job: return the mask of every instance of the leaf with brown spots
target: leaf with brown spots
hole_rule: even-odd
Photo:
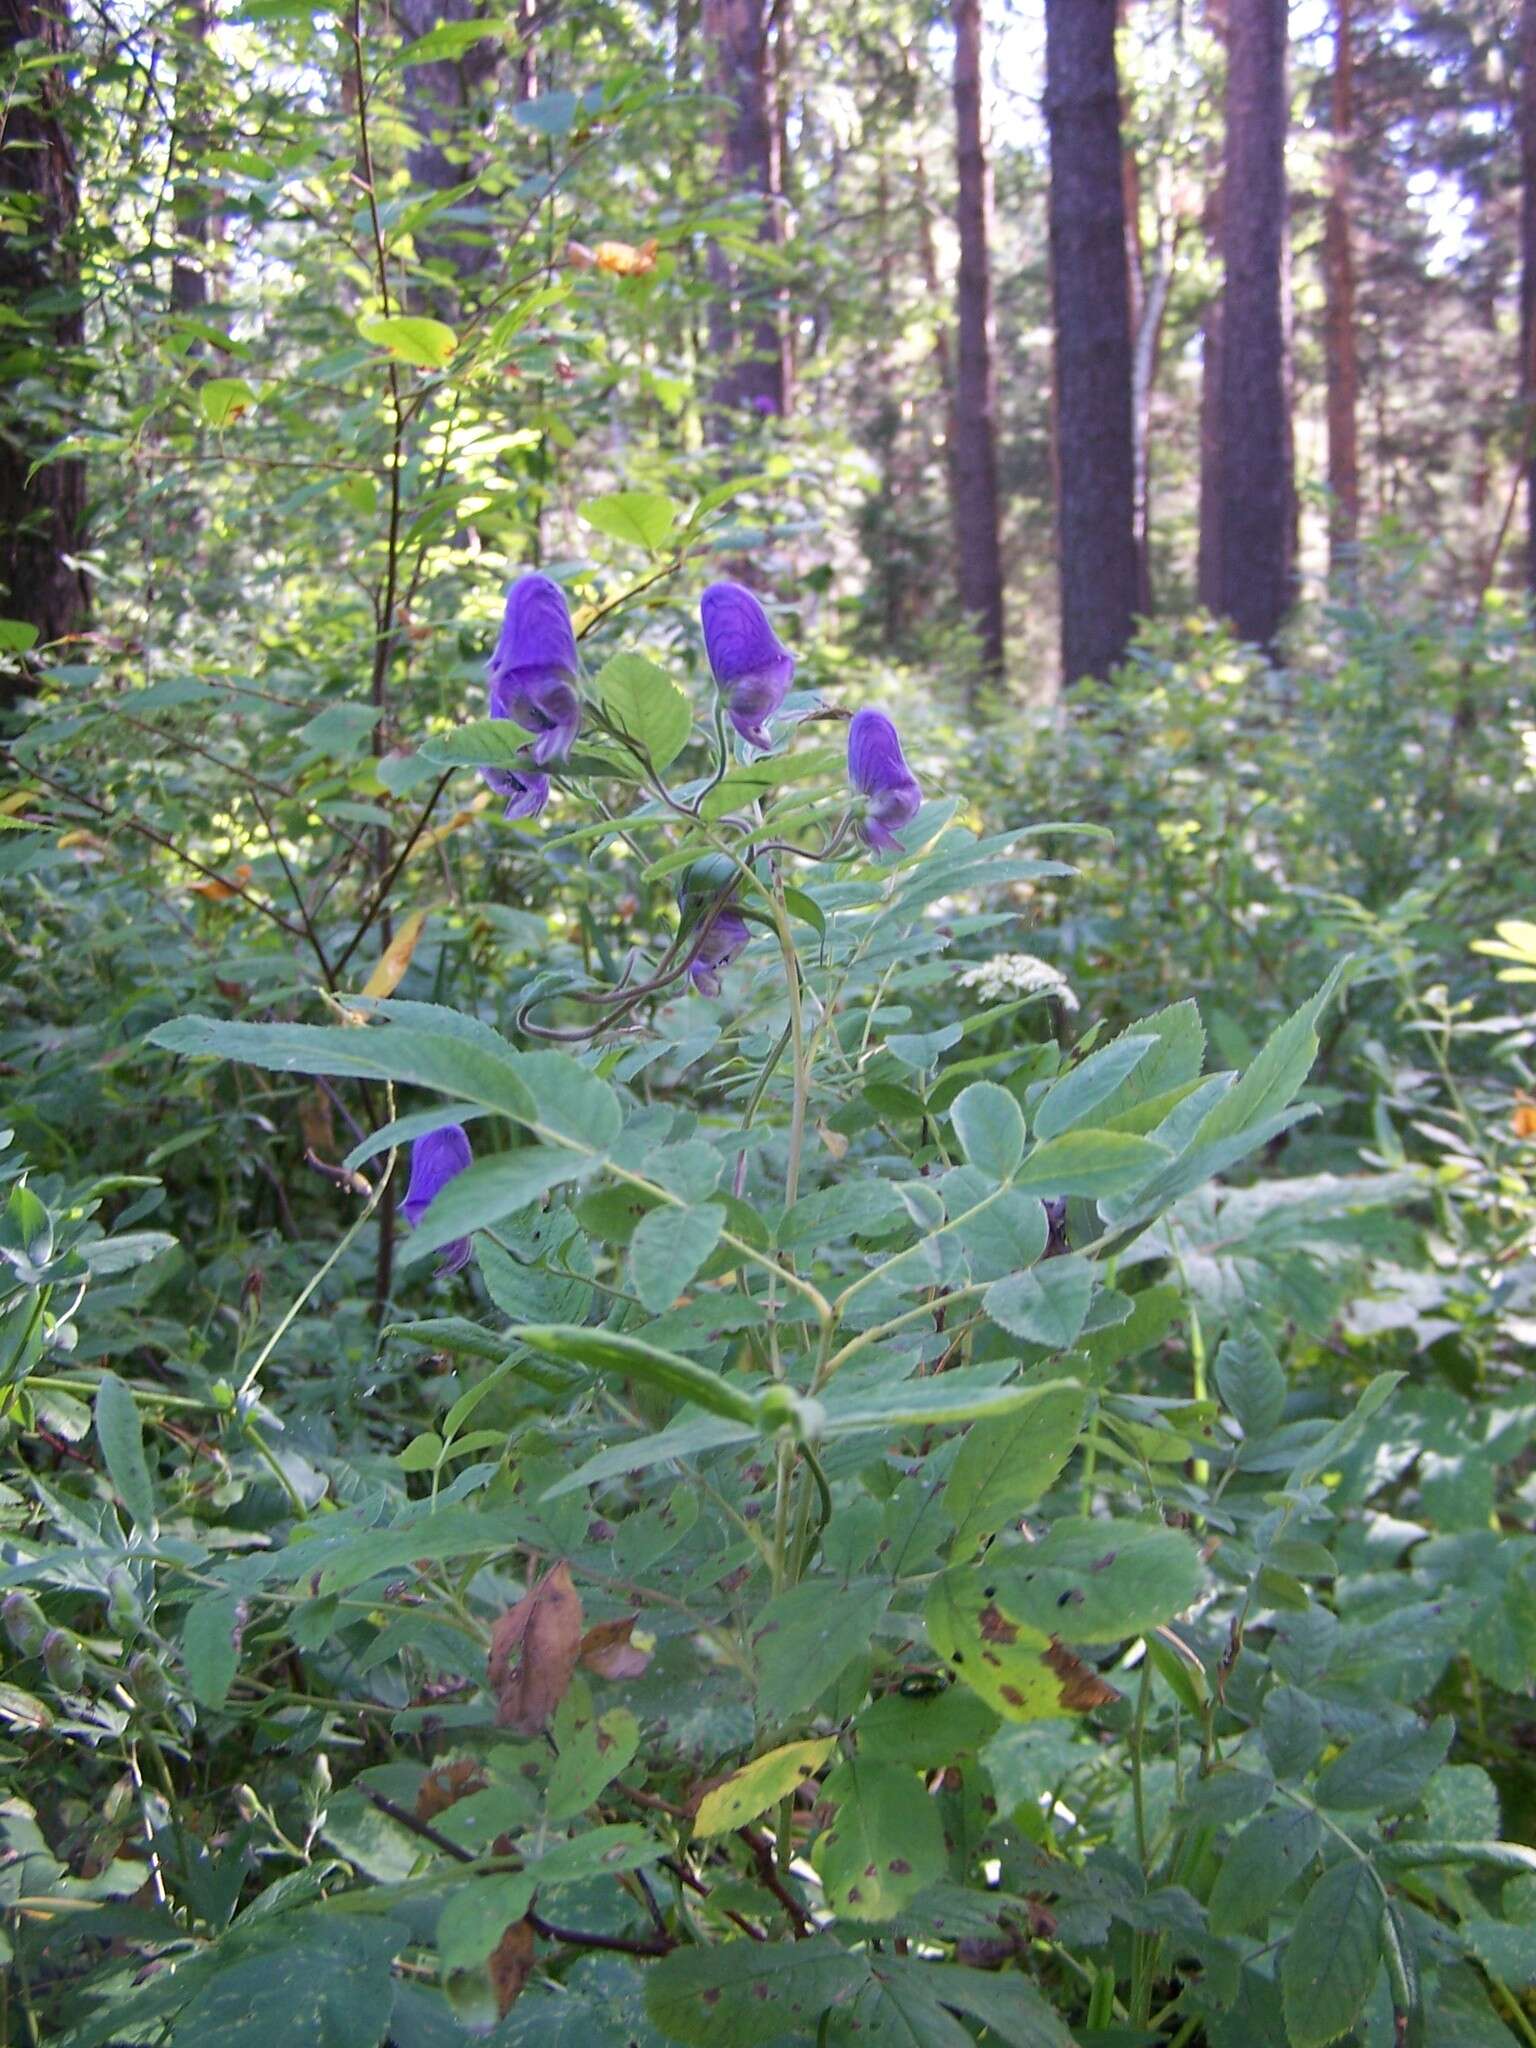
[[[997,1569],[964,1567],[943,1574],[932,1586],[925,1612],[925,1624],[932,1647],[979,1697],[1010,1721],[1050,1719],[1085,1712],[1119,1696],[1088,1666],[1063,1647],[1056,1636],[1015,1618],[1000,1603],[1006,1592]]]
[[[505,2018],[526,1984],[532,1971],[535,1957],[535,1933],[526,1917],[508,1927],[488,1961],[488,1969],[495,1994],[499,2018]]]
[[[631,1633],[639,1616],[633,1614],[616,1620],[597,1624],[587,1630],[580,1643],[579,1661],[585,1668],[602,1677],[616,1679],[642,1676],[650,1661],[651,1652],[634,1644]]]
[[[427,1773],[419,1789],[414,1809],[416,1819],[430,1822],[459,1800],[484,1789],[490,1781],[477,1760],[466,1758],[438,1764]]]
[[[1044,1661],[1061,1682],[1060,1699],[1063,1708],[1071,1712],[1083,1712],[1111,1703],[1121,1697],[1117,1690],[1102,1679],[1093,1668],[1065,1647],[1058,1638],[1053,1637],[1044,1655]]]
[[[564,1697],[575,1670],[582,1639],[582,1607],[567,1566],[563,1560],[552,1567],[524,1598],[499,1618],[492,1630],[487,1679],[496,1701],[496,1723],[527,1736],[539,1733]]]

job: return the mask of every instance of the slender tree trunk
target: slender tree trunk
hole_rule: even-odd
[[[728,193],[755,196],[760,203],[759,240],[770,247],[780,244],[784,235],[782,138],[769,0],[703,0],[700,25],[709,48],[714,88],[729,105],[720,135],[721,179]],[[744,410],[780,416],[788,409],[791,388],[788,337],[779,288],[771,279],[755,278],[716,241],[710,252],[710,274],[717,293],[710,320],[711,347],[719,367],[712,394],[718,411],[716,431],[722,438],[730,432],[729,415]]]
[[[1213,614],[1219,609],[1221,588],[1220,465],[1220,417],[1223,327],[1223,294],[1219,284],[1208,300],[1201,322],[1202,350],[1197,586],[1200,603]],[[1207,168],[1207,190],[1202,224],[1207,249],[1219,268],[1222,239],[1224,183],[1223,154],[1218,145],[1212,152]],[[1227,44],[1227,0],[1205,0],[1204,13],[1206,28],[1224,52]]]
[[[0,306],[24,323],[0,328],[0,615],[33,626],[43,644],[80,630],[87,618],[88,586],[84,571],[73,562],[85,544],[85,472],[82,460],[42,461],[57,429],[42,429],[6,396],[23,378],[65,383],[59,357],[84,345],[72,239],[78,203],[73,153],[62,116],[69,88],[66,69],[70,38],[62,3],[49,10],[31,0],[0,0],[0,76],[9,76],[22,44],[34,45],[57,61],[27,69],[16,82],[0,117],[0,202],[29,226],[0,235]]]
[[[1536,596],[1536,0],[1522,0],[1520,19],[1520,106],[1522,177],[1521,361],[1519,387],[1522,403],[1522,451],[1527,480],[1528,529],[1526,575],[1527,589]]]
[[[201,181],[208,138],[207,83],[204,73],[206,46],[213,19],[212,0],[192,0],[182,31],[186,41],[179,66],[176,93],[176,132],[172,151],[177,161],[175,204],[178,244],[172,267],[172,303],[178,312],[200,314],[209,302],[208,253],[213,216]]]
[[[1046,113],[1050,136],[1050,243],[1054,311],[1059,454],[1058,541],[1064,682],[1108,674],[1124,656],[1132,634],[1139,579],[1134,527],[1133,362],[1125,253],[1126,230],[1114,37],[1115,0],[1046,0]]]
[[[1004,620],[995,429],[995,373],[990,251],[992,185],[983,101],[981,0],[952,0],[956,47],[953,85],[957,132],[959,268],[957,290],[957,342],[951,453],[952,497],[960,604],[979,641],[981,659],[972,694],[973,706],[985,686],[1001,684],[1004,674]]]
[[[1355,276],[1351,216],[1351,153],[1353,138],[1353,41],[1352,0],[1335,0],[1335,51],[1331,93],[1332,154],[1324,236],[1326,299],[1325,336],[1327,395],[1328,473],[1330,493],[1330,572],[1337,581],[1353,574],[1360,527],[1360,485],[1357,413],[1359,378],[1355,309]]]
[[[477,157],[475,111],[494,83],[506,46],[498,36],[488,36],[469,45],[459,56],[437,58],[404,67],[404,101],[415,139],[406,156],[415,198],[446,193],[475,179]],[[451,297],[452,280],[473,278],[496,261],[500,252],[491,234],[467,232],[440,214],[413,233],[418,259],[440,273],[443,287],[426,295],[441,304]],[[476,21],[488,12],[477,0],[390,0],[401,35],[413,42],[441,25]]]
[[[1220,401],[1220,565],[1218,607],[1244,638],[1272,650],[1293,594],[1294,497],[1287,381],[1286,260],[1287,0],[1231,0],[1226,108],[1226,168],[1223,210],[1224,299]]]

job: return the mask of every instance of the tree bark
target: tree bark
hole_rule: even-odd
[[[416,140],[406,154],[415,199],[445,193],[476,178],[475,111],[494,83],[507,47],[498,36],[488,36],[469,45],[460,55],[406,65],[403,75],[404,104]],[[453,279],[469,279],[489,268],[500,254],[491,233],[467,232],[440,213],[413,233],[418,260],[439,270],[447,289]],[[476,21],[489,11],[476,0],[390,0],[396,24],[407,41],[415,41],[441,25]],[[531,62],[527,37],[532,31],[527,16],[517,16],[525,38],[519,60]],[[429,291],[426,296],[441,304],[445,293]]]
[[[1522,403],[1522,458],[1526,473],[1528,526],[1526,572],[1526,588],[1536,596],[1536,0],[1522,0],[1520,19],[1520,113],[1522,180],[1521,356],[1519,386]]]
[[[1213,613],[1219,609],[1221,592],[1220,555],[1220,405],[1223,327],[1223,296],[1219,283],[1207,302],[1201,321],[1202,353],[1197,588],[1200,604]],[[1202,225],[1208,251],[1219,268],[1222,237],[1224,184],[1222,151],[1218,148],[1211,152]],[[1227,40],[1227,0],[1205,0],[1204,13],[1206,29],[1225,53]]]
[[[703,0],[700,26],[709,49],[713,87],[729,105],[719,136],[722,183],[729,194],[755,196],[762,206],[757,235],[764,245],[779,246],[784,236],[783,154],[770,0]],[[788,328],[779,290],[771,279],[755,278],[716,241],[710,248],[709,268],[715,291],[710,320],[710,345],[718,366],[713,388],[718,437],[729,434],[731,415],[744,411],[783,416],[790,406],[791,380]]]
[[[992,184],[983,100],[981,0],[952,0],[956,45],[953,89],[956,120],[958,180],[957,221],[959,247],[955,384],[950,466],[959,594],[963,611],[979,642],[980,659],[971,694],[974,707],[985,687],[1000,685],[1004,676],[1004,620],[995,429],[995,365],[990,254]]]
[[[1294,496],[1287,383],[1286,260],[1287,0],[1231,0],[1225,124],[1226,148],[1223,211],[1224,296],[1220,388],[1218,609],[1243,637],[1271,651],[1293,595]]]
[[[1108,674],[1123,658],[1132,634],[1140,584],[1134,526],[1133,354],[1128,294],[1124,192],[1114,36],[1115,0],[1046,0],[1046,108],[1051,158],[1049,211],[1059,450],[1058,537],[1063,681]]]
[[[197,314],[205,309],[209,300],[207,258],[213,215],[201,183],[202,163],[208,140],[207,93],[203,67],[213,15],[212,0],[193,0],[183,30],[186,40],[179,65],[176,92],[176,130],[172,149],[176,163],[175,210],[178,247],[172,263],[172,304],[178,312]]]
[[[1354,572],[1360,526],[1360,482],[1357,414],[1359,377],[1355,308],[1355,273],[1351,216],[1351,152],[1353,140],[1353,39],[1352,0],[1335,0],[1335,48],[1331,90],[1332,149],[1324,234],[1324,259],[1326,298],[1325,335],[1330,526],[1330,571],[1335,580],[1347,581]]]
[[[61,0],[52,11],[32,0],[0,0],[0,71],[9,71],[24,44],[34,45],[56,61],[25,73],[12,93],[0,132],[0,194],[8,214],[28,220],[27,230],[0,235],[0,306],[20,316],[25,325],[0,327],[0,614],[33,626],[44,644],[81,630],[88,612],[88,583],[75,559],[85,544],[85,468],[78,457],[48,462],[29,474],[58,437],[57,421],[40,422],[25,402],[26,383],[61,385],[68,379],[59,357],[83,347],[84,329],[72,239],[78,204],[74,159],[63,117],[69,86],[65,69],[71,40]]]

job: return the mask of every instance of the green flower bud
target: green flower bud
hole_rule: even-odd
[[[23,1656],[31,1657],[38,1653],[48,1632],[48,1625],[45,1615],[32,1597],[19,1589],[8,1594],[0,1606],[0,1616],[8,1638],[15,1649]]]
[[[122,1566],[112,1566],[107,1575],[107,1594],[108,1614],[111,1625],[120,1633],[126,1636],[137,1635],[142,1625],[136,1586],[131,1574]]]
[[[50,1681],[61,1692],[77,1692],[84,1685],[85,1661],[82,1645],[68,1630],[50,1628],[44,1636],[41,1647],[41,1656]]]
[[[129,1686],[139,1706],[148,1711],[161,1710],[170,1704],[174,1696],[170,1681],[156,1657],[148,1651],[139,1651],[129,1660],[127,1671]]]

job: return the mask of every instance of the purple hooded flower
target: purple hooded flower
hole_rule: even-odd
[[[441,1190],[473,1163],[473,1155],[464,1129],[452,1123],[421,1137],[413,1144],[408,1188],[400,1209],[413,1230],[420,1224]],[[458,1272],[471,1258],[471,1240],[467,1237],[447,1244],[437,1272],[439,1277]]]
[[[535,735],[530,757],[538,768],[565,759],[581,725],[580,701],[573,685],[579,669],[572,623],[564,594],[552,580],[540,574],[527,574],[512,585],[507,598],[503,624],[489,664],[490,708],[492,718],[509,718]]]
[[[862,708],[854,717],[849,728],[848,755],[849,778],[855,792],[866,799],[865,813],[858,827],[860,837],[875,851],[902,853],[905,849],[894,831],[912,822],[922,803],[922,792],[906,761],[895,725],[883,712]]]
[[[508,821],[537,818],[548,803],[550,792],[550,779],[546,774],[531,769],[482,767],[479,772],[482,778],[494,792],[508,799],[503,814]]]
[[[689,966],[689,974],[698,992],[711,998],[720,994],[720,972],[732,963],[746,947],[751,937],[748,925],[738,910],[729,906],[719,912],[701,938]]]
[[[725,581],[712,584],[702,595],[700,611],[707,657],[715,680],[726,701],[728,715],[737,732],[752,745],[766,750],[772,745],[766,724],[782,703],[794,675],[795,659],[778,639],[759,600],[741,584]]]

